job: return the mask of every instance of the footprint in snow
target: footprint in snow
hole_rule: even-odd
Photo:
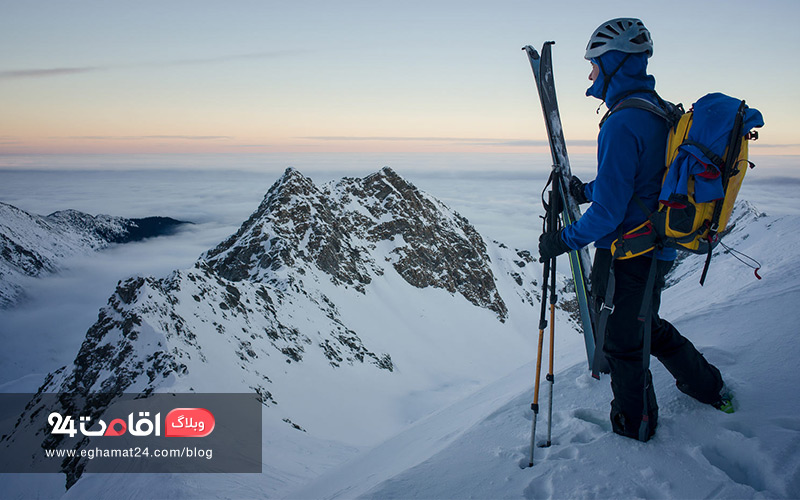
[[[729,352],[720,348],[711,346],[705,346],[701,348],[698,348],[707,359],[715,365],[720,366],[725,366],[734,365],[736,362],[736,358]]]
[[[708,443],[702,446],[700,450],[702,454],[709,463],[709,464],[718,469],[736,483],[744,485],[760,492],[766,491],[765,479],[761,469],[763,464],[757,457],[743,450],[737,449],[727,449],[731,446],[721,446],[717,444]]]
[[[536,447],[534,451],[534,463],[538,464],[543,462],[547,462],[561,460],[573,460],[579,456],[579,451],[575,446],[567,445],[563,446],[553,438],[551,446],[545,447],[545,439],[537,439]],[[522,447],[517,447],[515,456],[522,456],[517,463],[521,470],[530,468],[530,445]]]
[[[722,423],[721,422],[721,426],[735,433],[739,434],[745,438],[754,438],[755,436],[753,429],[739,421],[726,421]]]
[[[796,432],[800,432],[800,419],[789,417],[777,417],[772,419],[772,422],[777,426],[787,430]]]
[[[529,499],[553,498],[554,494],[554,487],[552,477],[548,476],[539,477],[529,483],[529,484],[523,491],[524,498]]]
[[[569,438],[569,442],[572,444],[585,444],[593,441],[597,439],[598,435],[596,432],[592,432],[588,430],[583,430],[578,432]]]
[[[572,411],[572,416],[575,418],[589,423],[600,428],[604,433],[610,431],[611,431],[611,424],[606,414],[599,410],[580,408]]]
[[[558,446],[550,448],[545,458],[547,460],[559,460],[563,459],[570,460],[576,459],[579,455],[578,449],[574,446]]]

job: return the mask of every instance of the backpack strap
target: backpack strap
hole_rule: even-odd
[[[706,157],[712,161],[712,163],[722,171],[725,165],[725,160],[721,157],[715,153],[703,144],[693,140],[686,138],[681,144],[681,146],[686,145],[697,147]]]
[[[651,258],[651,263],[647,281],[645,287],[644,295],[638,319],[642,323],[643,339],[643,347],[642,366],[644,374],[643,401],[643,405],[642,418],[640,426],[638,439],[643,442],[648,440],[649,436],[649,414],[650,410],[648,402],[648,390],[652,380],[648,375],[650,360],[652,336],[652,299],[655,292],[655,286],[657,271],[657,262],[656,252],[654,251]]]
[[[666,121],[671,127],[675,126],[680,118],[685,113],[682,104],[674,104],[664,100],[654,91],[644,90],[634,90],[623,96],[621,100],[614,106],[608,110],[599,123],[600,129],[611,115],[626,108],[634,108],[646,110],[658,116]],[[658,101],[658,105],[641,97],[631,96],[633,94],[646,92],[655,96]]]
[[[604,346],[608,320],[610,316],[614,311],[615,307],[613,303],[614,300],[615,288],[614,260],[612,256],[609,265],[606,290],[600,310],[600,314],[598,319],[597,334],[595,341],[595,346],[594,359],[592,365],[592,377],[599,379],[601,370],[599,367],[603,366],[605,354],[603,350]]]

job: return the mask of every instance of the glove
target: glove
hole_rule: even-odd
[[[539,261],[543,263],[548,260],[556,257],[571,250],[571,249],[564,241],[562,237],[563,229],[553,232],[541,233],[539,240]]]
[[[589,202],[585,194],[585,185],[578,177],[573,175],[571,178],[569,185],[569,190],[571,194],[578,204],[583,204]]]

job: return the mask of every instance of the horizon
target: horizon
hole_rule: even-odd
[[[793,25],[800,5],[788,0],[772,0],[767,8],[739,0],[726,3],[726,9],[684,0],[669,8],[617,0],[598,5],[567,1],[556,4],[507,0],[491,4],[450,1],[393,3],[357,1],[334,5],[316,1],[292,5],[270,2],[139,2],[135,4],[83,2],[5,3],[0,41],[7,49],[0,58],[0,90],[5,112],[0,127],[0,155],[183,154],[376,154],[437,153],[480,154],[548,153],[546,135],[530,67],[520,47],[555,39],[554,68],[565,133],[572,153],[587,154],[595,151],[598,101],[584,96],[590,66],[582,57],[588,35],[603,21],[620,16],[639,16],[651,31],[655,46],[649,69],[663,98],[689,105],[707,92],[721,91],[744,99],[764,114],[766,125],[752,148],[756,156],[800,155],[794,124],[800,108],[793,85],[800,73],[792,62],[800,37]],[[689,9],[696,14],[689,19],[680,14]]]

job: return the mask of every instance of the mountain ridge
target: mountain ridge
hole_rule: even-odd
[[[282,266],[291,267],[298,261],[313,263],[337,282],[362,290],[381,269],[373,259],[361,257],[376,249],[377,242],[399,242],[389,253],[393,265],[410,284],[422,288],[430,285],[461,293],[476,305],[488,304],[502,319],[508,314],[502,301],[497,295],[491,272],[479,263],[488,259],[485,243],[464,218],[457,214],[449,218],[437,219],[437,214],[449,211],[441,202],[426,196],[387,166],[378,172],[360,179],[346,178],[319,188],[295,169],[289,168],[270,189],[259,207],[234,235],[202,257],[224,277],[237,281],[246,277],[252,281],[269,280],[269,271],[275,271]],[[265,224],[278,235],[265,240]],[[376,202],[350,206],[354,198]],[[423,261],[429,267],[423,270],[415,265]],[[447,248],[449,243],[457,246],[452,251]],[[274,224],[275,217],[283,223]]]
[[[72,209],[54,212],[46,216],[33,215],[9,204],[0,202],[0,308],[10,308],[25,296],[25,279],[41,277],[58,272],[64,267],[66,259],[73,256],[95,252],[116,244],[123,244],[158,236],[173,234],[179,227],[189,223],[166,217],[127,218],[105,215],[92,215]]]

